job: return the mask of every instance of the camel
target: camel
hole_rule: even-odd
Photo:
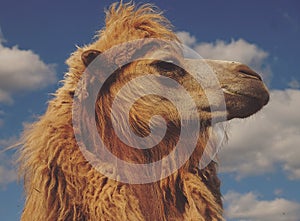
[[[83,75],[105,51],[130,41],[142,39],[155,39],[179,42],[171,27],[170,22],[152,5],[147,4],[137,7],[132,3],[114,3],[107,12],[105,28],[98,32],[96,40],[89,45],[77,49],[66,62],[70,68],[63,81],[63,86],[56,91],[53,99],[49,101],[47,112],[34,123],[26,128],[23,137],[23,146],[20,152],[20,170],[23,175],[26,199],[21,221],[54,220],[92,220],[200,220],[211,221],[224,220],[220,187],[220,181],[217,176],[217,162],[211,161],[203,168],[199,168],[199,162],[208,141],[208,136],[214,118],[217,122],[228,121],[234,118],[245,118],[255,113],[268,103],[269,97],[268,91],[260,76],[248,67],[237,62],[193,59],[186,59],[184,64],[199,73],[203,65],[208,65],[216,76],[226,105],[226,109],[219,108],[221,100],[214,97],[209,102],[205,94],[209,93],[203,89],[188,71],[179,66],[184,61],[180,54],[171,53],[178,66],[165,59],[139,59],[123,65],[121,61],[125,57],[133,57],[143,46],[143,51],[151,53],[156,48],[138,44],[123,53],[107,58],[116,65],[116,69],[97,93],[97,99],[91,111],[83,108],[83,118],[93,112],[96,117],[83,119],[86,135],[93,144],[94,135],[89,133],[89,128],[95,124],[98,134],[112,154],[121,159],[139,164],[147,164],[164,158],[176,144],[180,131],[179,115],[170,101],[159,96],[150,95],[138,100],[131,109],[129,119],[130,127],[139,137],[146,137],[150,132],[149,122],[153,115],[162,115],[167,125],[165,138],[152,149],[140,149],[130,148],[118,139],[110,118],[112,111],[112,102],[122,86],[133,79],[146,73],[157,76],[164,75],[181,84],[189,93],[195,103],[197,112],[202,119],[198,131],[190,131],[189,137],[198,136],[195,148],[185,163],[169,175],[153,182],[139,183],[124,182],[100,172],[87,157],[88,153],[83,152],[76,138],[79,129],[75,127],[72,113],[76,98],[85,103],[89,100],[90,92],[78,98],[78,85]],[[138,171],[132,171],[128,179],[134,179]],[[110,165],[97,165],[110,171]],[[117,111],[122,111],[122,106],[117,107]],[[210,93],[214,94],[214,88],[210,88]],[[193,123],[193,116],[188,120]],[[158,81],[152,85],[163,83]],[[183,105],[184,110],[189,105]],[[185,145],[190,145],[187,139]],[[145,85],[138,85],[141,89]]]

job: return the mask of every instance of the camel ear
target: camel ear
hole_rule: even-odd
[[[85,51],[81,54],[81,58],[83,62],[86,67],[100,54],[101,54],[101,52],[97,50],[92,49],[90,50]]]

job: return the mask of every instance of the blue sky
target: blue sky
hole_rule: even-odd
[[[165,12],[165,16],[173,23],[174,29],[185,44],[195,49],[203,57],[216,59],[237,60],[245,63],[262,74],[271,91],[271,102],[264,110],[244,122],[232,120],[229,130],[229,143],[223,147],[220,153],[220,175],[223,184],[222,191],[224,197],[227,220],[241,220],[300,220],[300,111],[300,54],[300,1],[295,1],[183,1],[179,0],[165,1],[151,1]],[[90,43],[96,31],[104,26],[104,11],[113,1],[102,0],[76,1],[39,1],[35,0],[25,1],[12,1],[1,2],[0,13],[0,149],[16,142],[26,122],[31,122],[45,111],[47,100],[51,97],[50,93],[55,91],[67,68],[64,62],[76,47]],[[23,206],[22,181],[18,183],[12,166],[14,150],[0,154],[0,219],[5,221],[18,220]]]

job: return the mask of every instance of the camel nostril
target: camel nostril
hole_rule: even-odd
[[[241,65],[239,66],[238,66],[237,70],[238,72],[243,74],[247,76],[248,77],[260,80],[262,81],[262,80],[261,76],[247,66],[245,65]]]

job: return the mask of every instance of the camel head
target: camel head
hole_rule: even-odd
[[[95,79],[99,76],[107,76],[104,80],[99,77],[101,83],[95,83],[96,88],[102,85],[97,97],[96,106],[96,116],[99,132],[105,141],[108,133],[110,138],[106,142],[106,146],[111,146],[112,152],[119,157],[130,161],[131,156],[138,156],[138,162],[143,163],[157,161],[170,154],[179,141],[180,137],[184,137],[184,143],[191,147],[198,146],[199,153],[194,152],[194,162],[190,161],[194,166],[202,164],[204,168],[212,158],[218,147],[217,145],[206,145],[210,142],[202,136],[211,137],[207,132],[208,128],[212,128],[215,123],[226,121],[235,118],[245,118],[259,111],[269,101],[269,95],[267,89],[260,76],[247,66],[237,62],[185,58],[183,53],[168,45],[162,45],[155,40],[149,39],[147,44],[127,43],[126,46],[120,45],[106,55],[95,49],[90,49],[82,53],[82,60],[87,68],[87,72],[94,72],[95,76],[90,79]],[[134,48],[132,61],[123,63],[118,60],[121,53],[128,48]],[[114,71],[108,75],[103,74],[103,67],[108,63],[115,66]],[[193,152],[183,148],[183,152],[178,152],[178,156],[189,156]],[[139,154],[136,148],[132,148],[133,154],[124,154],[129,147],[138,147],[143,150]],[[200,134],[198,143],[191,142]],[[140,59],[135,59],[136,54],[142,55]],[[205,152],[209,150],[207,157],[203,157]],[[111,141],[117,141],[114,146]],[[175,164],[180,165],[181,161]]]
[[[127,63],[116,69],[103,85],[106,90],[100,91],[104,94],[110,94],[111,102],[117,95],[122,87],[126,85],[133,80],[126,92],[121,95],[119,111],[132,99],[138,98],[132,105],[129,116],[133,128],[138,133],[146,135],[150,132],[149,129],[145,131],[150,120],[155,115],[160,115],[168,122],[172,121],[177,126],[181,116],[192,121],[199,116],[202,123],[209,125],[213,119],[214,123],[222,121],[226,121],[236,118],[245,118],[255,113],[268,103],[269,99],[269,94],[261,76],[249,67],[239,62],[216,60],[184,58],[182,54],[170,47],[167,53],[158,46],[153,45],[152,39],[149,44],[140,46],[140,48],[136,48],[134,53],[141,54],[148,59],[138,59]],[[102,52],[93,49],[83,52],[82,56],[82,60],[86,67]],[[111,55],[117,58],[119,53],[116,55]],[[189,95],[185,96],[183,90]],[[196,110],[197,114],[191,112]],[[173,100],[177,105],[172,104]],[[177,108],[181,110],[179,114]],[[125,51],[128,46],[124,47]]]
[[[260,76],[247,66],[237,62],[202,59],[196,56],[189,56],[195,52],[190,52],[183,46],[169,27],[167,20],[159,13],[155,12],[149,5],[145,5],[136,11],[132,5],[120,5],[118,9],[114,4],[107,15],[106,28],[99,32],[99,38],[93,44],[78,50],[71,59],[81,59],[75,63],[81,63],[88,77],[82,85],[87,95],[96,94],[94,98],[87,96],[87,112],[96,115],[91,119],[86,120],[87,123],[96,120],[98,132],[112,153],[122,159],[135,162],[146,163],[156,161],[169,154],[178,141],[186,125],[192,125],[188,130],[185,139],[188,146],[199,146],[200,152],[197,156],[203,153],[207,140],[207,130],[216,123],[227,121],[234,118],[245,118],[259,111],[269,100],[268,91]],[[192,138],[197,136],[201,134],[197,143],[191,143]],[[143,146],[144,144],[149,146],[136,149],[135,146]],[[87,136],[91,136],[89,130],[87,125]],[[136,145],[141,139],[146,138]],[[150,145],[154,148],[147,149]],[[196,159],[195,164],[200,162]]]
[[[188,59],[173,45],[169,46],[161,45],[159,41],[175,42],[175,44],[179,42],[178,38],[171,29],[171,25],[167,19],[159,12],[150,5],[146,4],[137,9],[131,3],[125,4],[113,4],[107,13],[105,28],[99,32],[98,39],[92,44],[78,51],[76,56],[80,57],[85,69],[99,54],[106,53],[110,65],[115,65],[119,68],[114,74],[115,77],[110,77],[107,83],[115,81],[115,84],[110,86],[110,92],[115,93],[130,79],[147,74],[163,76],[175,80],[171,83],[166,80],[152,80],[145,81],[140,85],[136,85],[137,90],[160,84],[163,85],[162,90],[174,94],[174,99],[183,105],[182,111],[186,113],[186,118],[193,118],[190,113],[192,108],[197,108],[201,119],[204,123],[210,121],[214,117],[214,122],[225,121],[235,118],[244,118],[253,114],[259,110],[268,102],[269,96],[268,92],[260,76],[248,67],[237,62],[220,61],[199,59]],[[144,118],[146,122],[155,114],[164,115],[165,111],[175,113],[167,99],[148,96],[149,100],[145,98],[139,101],[146,107],[154,106],[148,110],[144,108],[133,107],[133,113],[138,112],[144,117],[136,116],[132,116],[131,119],[139,119]],[[185,96],[181,97],[176,91],[175,81],[185,88],[196,104],[196,107],[191,107]],[[119,48],[121,44],[124,50],[119,49],[115,52],[105,53],[113,47]],[[138,39],[160,39],[156,41],[149,40],[144,42]],[[128,101],[130,95],[126,95],[129,97],[124,97],[124,102]],[[137,41],[137,43],[131,44],[132,41]],[[177,116],[169,116],[173,119]],[[139,59],[139,61],[134,61],[134,59]],[[138,108],[138,110],[134,111],[134,108]]]

